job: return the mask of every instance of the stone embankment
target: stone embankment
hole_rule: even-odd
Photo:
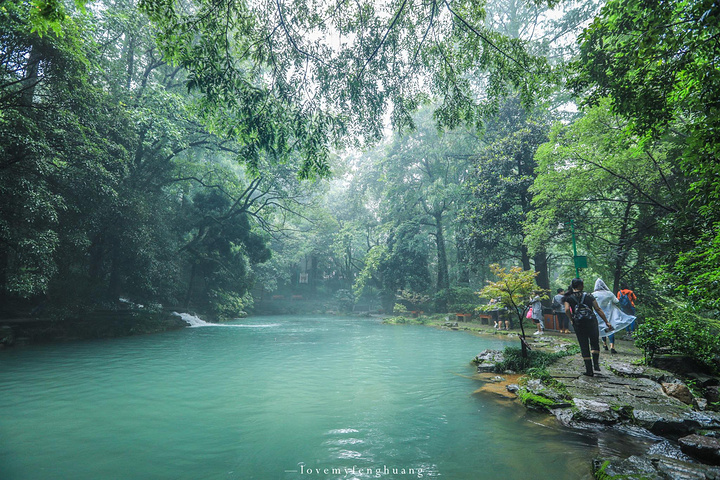
[[[0,318],[0,349],[15,345],[22,345],[60,341],[108,338],[154,333],[187,327],[188,323],[170,312],[151,312],[132,310],[119,310],[117,311],[94,311],[81,316],[62,318],[38,318],[32,317],[10,318]]]
[[[580,354],[564,357],[547,368],[548,375],[507,384],[506,388],[529,408],[546,411],[568,428],[598,431],[621,428],[638,436],[658,438],[658,444],[663,443],[663,448],[651,447],[644,454],[625,457],[598,458],[594,462],[593,469],[595,477],[600,479],[682,479],[720,480],[720,414],[717,410],[719,379],[690,372],[679,375],[666,370],[640,365],[641,354],[631,341],[620,341],[616,346],[618,354],[601,353],[601,371],[594,377],[583,376],[584,368]],[[571,343],[573,336],[555,334],[529,340],[533,348],[551,351],[561,349]],[[498,373],[491,373],[500,352],[485,351],[480,356],[479,372],[485,372],[488,381],[498,381]]]

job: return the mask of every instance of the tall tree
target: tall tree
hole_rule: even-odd
[[[540,145],[546,141],[547,129],[543,124],[523,119],[525,115],[510,102],[496,123],[495,141],[486,147],[474,160],[473,174],[465,185],[472,196],[463,210],[463,218],[469,229],[467,242],[475,251],[520,262],[524,270],[531,270],[531,255],[525,240],[524,224],[533,208],[531,188],[535,175],[535,153]],[[534,266],[538,273],[538,285],[547,289],[549,285],[545,249],[537,248],[534,257]]]
[[[468,175],[468,159],[477,142],[477,138],[469,132],[460,129],[443,133],[438,132],[430,120],[429,112],[425,111],[416,121],[418,127],[416,131],[396,138],[378,164],[383,176],[384,191],[383,202],[386,218],[401,221],[405,219],[415,219],[428,227],[435,247],[436,257],[436,292],[450,287],[448,249],[448,239],[453,239],[456,210],[462,201],[461,185]]]
[[[113,195],[125,168],[122,160],[133,141],[133,134],[126,126],[130,122],[127,113],[113,101],[101,85],[93,83],[93,60],[96,54],[95,44],[83,35],[91,27],[87,18],[79,17],[65,20],[64,36],[49,34],[42,36],[32,32],[30,26],[35,11],[28,3],[4,2],[0,13],[4,27],[0,36],[3,52],[0,58],[0,188],[3,198],[0,212],[0,295],[25,298],[45,295],[51,283],[63,266],[60,260],[72,257],[84,240],[72,220],[83,217],[86,206],[101,203]]]
[[[82,308],[113,305],[121,294],[144,304],[160,301],[174,305],[182,304],[189,290],[201,304],[212,307],[226,300],[239,305],[228,293],[241,297],[251,284],[252,265],[268,258],[260,230],[272,232],[274,220],[303,194],[295,176],[298,166],[295,157],[286,157],[284,163],[271,162],[261,153],[254,162],[263,175],[250,172],[236,161],[243,149],[231,140],[211,133],[203,122],[203,112],[185,86],[186,72],[163,61],[143,18],[131,2],[113,2],[83,14],[65,8],[61,37],[50,28],[41,35],[32,32],[34,10],[24,3],[3,2],[3,22],[0,80],[0,190],[5,200],[0,207],[0,293],[6,306],[14,299],[46,296],[55,307]],[[195,282],[191,267],[200,265],[203,282]]]
[[[570,244],[566,233],[558,235],[557,225],[572,220],[581,243],[591,255],[590,264],[594,272],[613,280],[614,289],[618,290],[621,279],[646,282],[674,249],[670,225],[674,224],[683,207],[687,182],[674,166],[676,150],[672,144],[654,144],[643,142],[628,130],[622,117],[612,114],[607,101],[587,111],[585,116],[570,125],[558,124],[551,133],[550,140],[539,149],[537,155],[537,177],[532,188],[534,209],[531,213],[526,228],[531,246],[564,243],[568,253]]]

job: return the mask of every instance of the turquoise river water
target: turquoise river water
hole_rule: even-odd
[[[502,349],[508,342],[418,326],[392,326],[367,318],[277,316],[245,319],[224,326],[201,326],[161,334],[108,340],[21,347],[0,351],[0,480],[205,479],[384,479],[443,478],[451,480],[482,479],[588,479],[590,459],[598,450],[598,440],[560,428],[543,415],[531,413],[511,401],[473,393],[480,385],[468,360],[485,348]]]

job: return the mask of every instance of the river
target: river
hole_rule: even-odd
[[[469,360],[485,348],[502,349],[507,341],[423,327],[382,325],[379,319],[312,316],[275,316],[244,319],[221,326],[204,325],[161,334],[115,339],[17,347],[0,352],[0,478],[5,480],[204,479],[383,479],[442,478],[452,480],[553,478],[558,480],[589,478],[589,460],[597,451],[597,440],[560,428],[544,415],[527,411],[515,402],[472,393],[479,387]]]

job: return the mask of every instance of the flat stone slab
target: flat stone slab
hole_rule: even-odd
[[[576,408],[573,417],[573,421],[609,424],[616,423],[619,419],[619,414],[614,411],[609,404],[600,401],[575,398],[574,403]]]
[[[596,478],[616,479],[628,479],[633,478],[647,480],[715,480],[720,479],[720,469],[712,466],[661,455],[644,455],[642,456],[633,456],[623,459],[615,457],[608,459],[595,459],[593,468]],[[604,476],[598,476],[597,472],[602,472]]]

